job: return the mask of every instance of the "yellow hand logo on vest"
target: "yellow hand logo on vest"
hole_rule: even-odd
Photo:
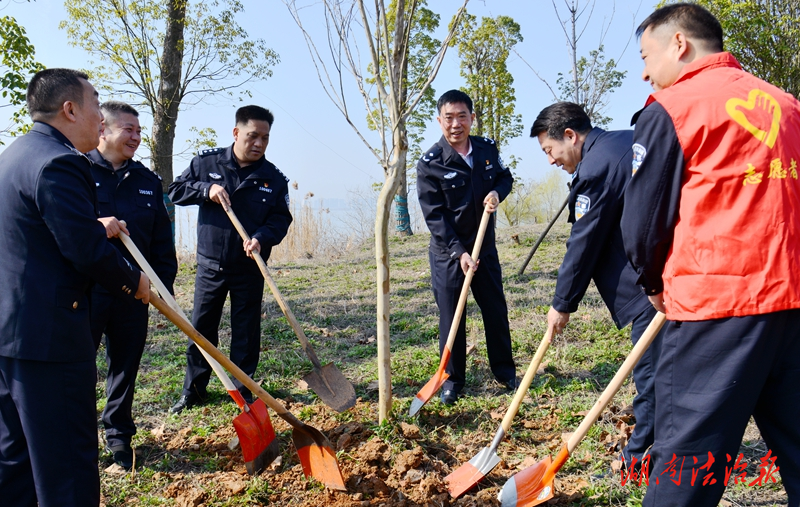
[[[746,101],[739,98],[731,98],[726,103],[726,111],[732,119],[743,127],[761,142],[772,148],[777,138],[780,129],[781,109],[777,101],[769,94],[761,90],[755,89],[750,91]],[[769,131],[763,130],[754,125],[747,115],[745,111],[752,111],[757,107],[762,109],[768,114],[772,114],[772,121]],[[762,116],[758,111],[750,117]]]

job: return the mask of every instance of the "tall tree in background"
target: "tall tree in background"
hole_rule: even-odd
[[[608,125],[612,119],[604,114],[610,94],[621,85],[627,71],[618,71],[616,60],[612,59],[606,61],[604,50],[604,41],[613,20],[613,14],[607,25],[605,21],[600,27],[600,36],[597,48],[589,51],[588,56],[579,56],[578,44],[589,26],[595,6],[594,0],[582,6],[580,0],[563,0],[567,14],[561,12],[556,4],[555,0],[551,0],[556,17],[563,30],[567,42],[570,65],[569,74],[559,73],[556,83],[559,93],[529,64],[523,60],[534,73],[550,90],[555,101],[564,100],[580,104],[588,114],[594,125],[602,127]],[[585,22],[581,20],[586,15]]]
[[[800,26],[800,2],[796,0],[696,0],[697,3],[705,7],[719,19],[723,29],[725,50],[731,52],[747,71],[781,88],[796,97],[800,97]]]
[[[27,36],[24,28],[11,16],[0,17],[0,50],[2,54],[2,60],[0,60],[0,95],[9,104],[3,104],[0,108],[17,108],[10,115],[11,124],[0,130],[0,134],[14,135],[26,131],[29,124],[25,104],[27,84],[31,76],[45,67],[35,61],[35,50]],[[0,139],[0,145],[4,144]]]
[[[152,159],[152,169],[160,175],[165,189],[173,180],[174,139],[179,109],[197,104],[209,96],[224,93],[231,95],[238,89],[240,94],[248,94],[241,87],[251,79],[271,77],[271,66],[278,62],[278,57],[261,39],[251,40],[234,19],[244,10],[239,0],[214,0],[192,3],[187,0],[66,0],[65,5],[69,18],[61,23],[72,45],[80,47],[104,63],[93,70],[94,79],[116,93],[140,99],[153,116],[153,133],[149,143]]]
[[[478,27],[476,16],[465,14],[459,30],[457,46],[461,64],[461,74],[466,80],[467,84],[462,90],[468,94],[473,101],[476,118],[473,134],[494,139],[500,147],[506,145],[509,139],[519,136],[523,129],[521,115],[515,114],[515,92],[513,86],[514,79],[507,67],[507,60],[514,46],[523,40],[519,25],[509,16],[499,16],[495,18],[483,17]]]
[[[384,182],[378,197],[375,224],[375,239],[377,306],[376,316],[379,383],[379,419],[382,423],[389,417],[391,405],[391,368],[389,322],[390,315],[389,298],[390,283],[388,229],[392,203],[407,169],[407,157],[409,149],[408,120],[421,102],[439,70],[454,31],[450,30],[443,42],[417,72],[411,73],[409,63],[418,10],[423,5],[421,0],[397,0],[388,7],[383,0],[375,0],[372,6],[361,0],[322,0],[321,5],[327,31],[325,38],[327,47],[320,51],[300,18],[300,12],[309,12],[308,5],[300,5],[297,0],[284,0],[306,40],[323,89],[362,141],[376,157],[383,170]],[[355,86],[367,110],[367,117],[376,122],[380,145],[376,147],[367,139],[351,114],[348,103],[348,89],[345,85],[345,74],[353,76]],[[360,61],[359,39],[367,59],[367,63]],[[464,1],[456,16],[456,24],[468,1]],[[362,37],[356,32],[363,30]]]
[[[424,82],[424,78],[430,70],[430,62],[434,61],[442,43],[431,35],[439,26],[440,16],[427,8],[426,0],[420,0],[417,7],[412,11],[413,18],[407,22],[410,29],[408,55],[403,63],[401,88],[399,92],[402,102],[407,102],[414,83]],[[432,118],[436,108],[435,90],[430,85],[423,93],[417,106],[409,115],[405,124],[408,143],[407,170],[399,175],[400,181],[397,192],[394,198],[396,223],[395,232],[402,236],[413,235],[408,206],[408,175],[416,166],[416,162],[422,155],[421,143],[424,139],[424,131]],[[367,120],[370,129],[374,130],[391,128],[391,122],[387,111],[378,98],[373,97],[373,106],[368,112]],[[388,26],[386,31],[389,37],[394,37],[397,14],[398,0],[391,0],[388,9],[387,21]],[[387,79],[387,66],[383,61],[381,70],[384,83]],[[366,78],[367,84],[376,84],[375,78]],[[368,69],[373,75],[375,71],[370,63]],[[391,132],[385,132],[384,136],[391,139]]]

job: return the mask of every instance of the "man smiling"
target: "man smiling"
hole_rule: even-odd
[[[439,328],[440,355],[444,348],[454,317],[460,291],[468,269],[475,272],[471,288],[483,316],[489,361],[494,376],[506,389],[515,390],[518,385],[512,354],[507,307],[503,292],[501,271],[494,239],[494,220],[490,220],[480,252],[480,268],[468,252],[473,248],[484,207],[492,214],[511,190],[514,177],[502,163],[495,141],[486,138],[469,135],[475,116],[472,102],[468,95],[458,90],[450,90],[438,99],[438,121],[443,134],[439,142],[427,151],[417,165],[417,183],[420,205],[431,235],[429,255],[434,296],[440,311]],[[466,373],[466,338],[464,313],[459,324],[450,361],[446,369],[450,377],[443,383],[441,401],[448,405],[455,403],[464,386]]]
[[[162,185],[159,177],[139,162],[132,159],[141,142],[141,130],[137,111],[125,102],[109,101],[100,105],[104,116],[103,129],[98,148],[87,155],[94,163],[91,169],[97,188],[97,209],[111,241],[132,265],[136,265],[136,261],[116,236],[120,233],[128,234],[162,281],[171,289],[177,270],[177,261],[172,237],[170,220],[164,204]],[[132,415],[135,382],[146,339],[148,324],[148,307],[133,301],[127,301],[113,296],[98,284],[93,289],[90,309],[94,344],[98,348],[104,335],[108,369],[106,393],[108,398],[102,417],[106,432],[107,450],[113,454],[114,461],[125,469],[132,469],[133,463],[131,440],[137,431]]]
[[[678,3],[655,10],[637,29],[644,63],[643,77],[655,90],[635,119],[633,176],[625,193],[622,227],[626,251],[652,304],[668,316],[655,375],[656,419],[651,478],[643,506],[715,507],[721,499],[751,415],[755,420],[769,450],[761,465],[775,459],[791,507],[800,506],[800,268],[800,205],[797,166],[800,156],[800,103],[789,94],[743,70],[731,54],[723,51],[722,25],[711,13],[696,4]],[[702,470],[703,481],[694,481],[697,470]]]

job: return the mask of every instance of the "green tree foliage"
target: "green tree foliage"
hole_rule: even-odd
[[[554,0],[552,0],[553,9],[565,36],[569,52],[570,68],[569,73],[558,73],[556,85],[560,93],[556,93],[552,85],[546,80],[520,55],[520,57],[534,73],[550,90],[555,101],[570,101],[581,105],[587,113],[595,126],[603,127],[609,124],[612,119],[604,114],[610,94],[621,84],[628,71],[617,71],[617,61],[613,59],[606,61],[603,42],[611,26],[611,21],[600,25],[600,39],[597,49],[591,50],[587,56],[579,56],[578,44],[589,26],[595,6],[595,0],[582,5],[580,0],[564,0],[566,16],[559,10]],[[580,21],[585,14],[587,17],[585,22]]]
[[[604,114],[608,101],[610,93],[621,85],[627,71],[618,71],[614,58],[605,62],[604,48],[602,44],[597,49],[589,51],[588,59],[585,55],[577,59],[572,76],[566,76],[562,73],[558,73],[557,85],[561,93],[561,100],[570,101],[582,105],[595,126],[603,127],[611,123],[612,119]]]
[[[800,3],[796,0],[698,0],[695,2],[709,9],[720,21],[723,29],[725,49],[733,54],[746,70],[800,98],[800,25]]]
[[[409,28],[409,54],[402,62],[402,70],[403,78],[400,91],[403,101],[409,101],[409,90],[414,90],[418,83],[424,82],[430,70],[430,63],[435,59],[442,43],[431,35],[439,27],[440,16],[426,7],[427,3],[422,0],[403,13],[403,19]],[[412,235],[408,206],[409,177],[416,166],[416,161],[421,157],[423,148],[420,143],[424,140],[424,131],[433,117],[436,107],[435,90],[430,86],[425,89],[417,106],[408,117],[405,124],[408,146],[407,171],[400,175],[401,181],[395,199],[396,233],[400,235]],[[372,98],[373,108],[368,111],[367,122],[371,130],[386,129],[391,125],[387,108],[376,98]],[[389,43],[391,44],[396,28],[398,0],[392,0],[389,5],[387,18]],[[387,66],[381,61],[382,77],[385,83]],[[373,76],[365,81],[372,86],[377,82]],[[391,131],[384,133],[384,139],[391,139]],[[367,69],[374,75],[374,65],[370,64]]]
[[[2,51],[2,58],[0,66],[0,95],[9,103],[0,107],[14,107],[18,108],[11,114],[11,125],[3,129],[0,133],[14,135],[27,131],[29,124],[26,119],[27,111],[24,106],[27,84],[30,77],[44,67],[35,60],[35,50],[27,36],[24,28],[11,16],[0,17],[0,51]]]
[[[472,98],[476,119],[472,134],[484,136],[494,139],[500,147],[506,145],[509,139],[519,136],[523,130],[521,115],[515,114],[515,91],[513,87],[514,79],[507,67],[507,61],[510,53],[515,45],[523,40],[519,25],[509,16],[499,16],[495,18],[483,17],[479,27],[475,16],[466,13],[460,26],[457,41],[458,53],[461,60],[461,75],[466,78],[467,83],[463,90]]]
[[[244,12],[240,0],[212,0],[191,3],[187,0],[65,0],[69,20],[61,22],[61,28],[66,30],[70,43],[83,49],[103,62],[92,70],[94,81],[117,94],[130,96],[148,108],[153,117],[153,132],[150,145],[153,169],[161,176],[165,189],[173,179],[172,163],[175,129],[180,108],[198,104],[212,95],[225,94],[232,96],[235,92],[250,96],[242,86],[252,79],[264,79],[271,75],[271,67],[278,62],[278,55],[266,46],[262,39],[250,40],[245,30],[236,23],[236,17]]]

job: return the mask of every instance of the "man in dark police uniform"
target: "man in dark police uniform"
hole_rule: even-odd
[[[650,82],[654,90],[635,120],[633,175],[625,194],[622,228],[626,250],[653,305],[668,316],[655,374],[656,420],[649,485],[643,506],[717,507],[727,484],[738,483],[741,439],[752,415],[769,450],[761,458],[761,473],[778,469],[791,507],[800,505],[800,247],[800,187],[797,165],[800,160],[800,103],[788,93],[744,71],[732,55],[723,51],[723,35],[719,20],[699,5],[680,3],[658,9],[637,28],[644,65],[643,79]],[[748,483],[770,484],[775,477],[765,475]]]
[[[637,284],[638,275],[629,264],[625,253],[620,222],[623,206],[623,192],[630,177],[633,131],[608,131],[592,127],[590,119],[581,106],[568,102],[560,102],[543,108],[531,128],[531,137],[537,138],[550,163],[558,165],[573,176],[569,199],[569,220],[572,226],[565,256],[559,269],[556,290],[548,316],[548,325],[556,333],[561,333],[584,296],[589,284],[593,280],[619,330],[632,322],[631,339],[635,345],[657,312]],[[622,454],[625,464],[641,463],[645,451],[653,444],[655,399],[653,384],[653,358],[657,353],[660,333],[634,368],[634,380],[638,391],[633,404],[636,426]]]
[[[251,252],[259,252],[266,262],[273,247],[285,237],[292,219],[289,209],[288,180],[275,166],[264,157],[274,119],[272,113],[261,107],[252,105],[237,109],[233,143],[230,147],[206,150],[193,159],[188,169],[169,186],[170,197],[176,205],[199,205],[196,284],[192,322],[195,328],[216,346],[218,342],[218,331],[224,304],[229,291],[231,296],[231,360],[251,377],[256,372],[260,349],[260,319],[264,280]],[[175,414],[205,401],[211,368],[195,344],[190,341],[187,350],[187,369],[181,398],[170,410]],[[223,208],[223,204],[232,208],[252,239],[244,243]],[[244,398],[249,402],[253,399],[250,391],[235,381]]]
[[[0,504],[19,507],[83,507],[100,505],[95,392],[96,379],[95,350],[91,335],[88,292],[93,282],[101,284],[111,295],[149,302],[149,280],[111,245],[95,211],[95,185],[85,153],[98,145],[102,119],[97,93],[85,74],[67,69],[48,69],[35,74],[27,89],[27,106],[35,123],[30,132],[10,145],[0,156],[0,249],[3,253],[3,268],[0,272],[0,459]]]
[[[121,231],[127,233],[170,291],[177,273],[177,263],[171,230],[171,223],[164,204],[161,179],[141,163],[132,159],[141,141],[141,130],[136,109],[123,102],[111,101],[102,104],[103,130],[98,148],[87,155],[93,163],[91,171],[96,183],[98,212],[112,243],[132,264],[136,265],[134,258],[116,236]],[[130,443],[137,430],[132,415],[135,383],[148,329],[148,306],[116,297],[97,284],[93,290],[91,300],[91,315],[93,339],[97,348],[105,334],[106,354],[108,369],[106,393],[108,398],[102,417],[106,433],[106,449],[113,454],[114,461],[125,469],[133,467],[133,453]],[[127,225],[123,226],[118,220],[124,220]]]
[[[507,388],[513,390],[518,386],[512,352],[507,308],[502,285],[502,275],[495,243],[494,219],[490,220],[481,249],[478,265],[471,256],[484,207],[494,214],[498,204],[511,192],[513,177],[500,158],[497,146],[493,140],[469,135],[475,118],[472,101],[467,94],[458,90],[451,90],[442,95],[437,102],[438,120],[443,133],[442,138],[424,154],[417,165],[417,183],[420,206],[431,234],[429,254],[433,292],[439,309],[440,356],[443,351],[454,317],[459,296],[467,270],[476,271],[470,287],[483,316],[489,362],[495,378]],[[441,401],[447,405],[455,403],[465,383],[466,367],[466,311],[462,316],[446,372],[450,375],[442,387]]]

